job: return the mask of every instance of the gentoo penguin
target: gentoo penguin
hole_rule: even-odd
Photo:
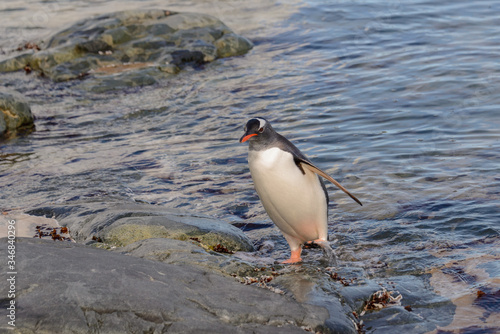
[[[313,242],[319,245],[327,252],[332,252],[328,242],[327,212],[329,199],[325,185],[319,175],[332,182],[360,205],[363,205],[355,196],[350,193],[335,180],[317,167],[295,146],[287,139],[275,131],[269,122],[260,116],[248,121],[244,129],[245,133],[240,139],[240,144],[249,141],[248,163],[255,188],[266,211],[277,227],[281,230],[291,249],[291,258],[281,263],[296,263],[302,261],[301,257],[302,245],[308,242]]]

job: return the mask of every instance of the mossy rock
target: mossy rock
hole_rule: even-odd
[[[253,276],[260,273],[251,265],[242,261],[238,258],[219,253],[208,251],[195,241],[187,242],[166,238],[150,238],[135,242],[124,247],[112,249],[115,251],[132,256],[173,264],[184,265],[191,265],[204,268],[214,272],[223,273],[227,275],[248,276]]]
[[[29,105],[19,93],[15,92],[0,91],[0,135],[4,135],[15,132],[19,129],[32,129],[34,119]]]
[[[240,251],[252,251],[253,247],[249,239],[238,229],[226,223],[215,220],[207,217],[185,216],[181,216],[169,214],[159,214],[152,212],[147,214],[138,212],[125,212],[124,215],[120,215],[107,227],[98,233],[100,238],[106,243],[113,246],[122,247],[138,241],[153,238],[169,238],[184,241],[191,240],[195,240],[207,249],[212,250],[217,247],[226,248],[229,252]]]
[[[131,224],[129,225],[122,225],[112,229],[107,233],[106,242],[119,247],[126,246],[137,241],[153,238],[167,238],[171,235],[164,226],[136,225]]]
[[[124,69],[126,64],[142,63],[154,69],[157,77],[172,75],[186,66],[203,64],[219,58],[243,55],[254,46],[249,40],[236,34],[221,21],[211,15],[192,13],[177,13],[164,10],[136,10],[111,13],[83,20],[56,34],[50,39],[45,50],[41,51],[30,50],[28,53],[0,62],[0,72],[23,70],[27,64],[32,70],[39,72],[55,81],[65,81],[86,77],[108,77],[115,75],[100,70],[109,67]],[[131,79],[122,84],[115,84],[117,88],[129,87]],[[157,82],[153,80],[142,80],[141,85],[148,85]],[[106,86],[106,79],[97,85]],[[127,70],[127,74],[134,71]]]

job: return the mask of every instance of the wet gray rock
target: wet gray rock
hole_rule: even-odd
[[[402,305],[382,309],[377,311],[369,312],[363,317],[366,325],[377,329],[381,332],[392,333],[404,333],[408,332],[421,333],[427,333],[436,330],[437,326],[445,327],[453,321],[453,316],[457,307],[448,299],[438,295],[429,286],[429,275],[419,276],[405,275],[390,278],[391,283],[402,296]],[[410,306],[412,311],[405,310],[404,306]]]
[[[334,282],[330,279],[321,271],[304,266],[297,270],[291,270],[287,268],[282,269],[282,275],[276,277],[273,281],[273,283],[291,292],[296,300],[300,302],[307,302],[314,305],[320,305],[328,310],[329,316],[325,323],[326,326],[331,333],[346,334],[357,334],[354,317],[352,315],[353,308],[345,302],[343,296],[338,293],[338,288],[334,286]],[[371,295],[368,292],[367,296]]]
[[[65,81],[90,76],[97,80],[94,84],[86,84],[87,88],[97,91],[102,91],[133,86],[134,79],[121,81],[113,74],[135,72],[140,68],[150,68],[153,74],[150,78],[141,81],[141,86],[155,83],[157,78],[175,74],[187,65],[198,65],[213,61],[218,58],[242,55],[252,48],[253,44],[247,39],[236,34],[221,21],[209,15],[193,13],[176,13],[164,10],[135,10],[106,14],[81,21],[53,36],[48,43],[46,49],[39,51],[33,50],[19,56],[0,62],[0,72],[21,70],[27,65],[31,69],[42,73],[55,81]]]
[[[16,243],[16,317],[16,333],[145,333],[200,333],[306,333],[303,329],[329,331],[323,326],[329,314],[324,308],[299,303],[291,298],[252,286],[243,285],[232,279],[186,264],[175,265],[143,259],[67,242],[60,242],[23,238],[19,238]],[[1,301],[1,317],[6,318],[6,307],[10,301],[4,297]],[[0,280],[0,289],[7,292],[9,282]],[[7,258],[7,247],[0,250],[1,257]],[[4,237],[1,244],[7,244]]]
[[[10,132],[14,132],[19,129],[25,128],[26,129],[32,128],[34,119],[29,105],[19,93],[11,91],[0,90],[0,135],[4,135]]]

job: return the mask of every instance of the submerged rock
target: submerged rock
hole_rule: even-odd
[[[22,128],[32,128],[34,119],[29,104],[25,101],[21,95],[15,92],[0,91],[0,135],[3,135],[9,132],[13,132]]]
[[[109,246],[123,247],[138,241],[153,238],[167,238],[181,240],[195,240],[202,246],[209,250],[220,245],[230,251],[253,251],[253,245],[249,238],[239,229],[225,222],[206,216],[177,212],[153,205],[141,204],[133,204],[87,203],[80,206],[58,206],[42,208],[33,210],[29,213],[36,215],[54,216],[61,224],[69,228],[73,237],[77,242],[90,243],[98,239]]]
[[[83,20],[53,36],[48,43],[47,47],[44,51],[32,50],[28,53],[0,62],[0,72],[23,70],[26,66],[43,74],[55,81],[64,81],[90,76],[106,76],[108,81],[114,78],[104,69],[109,68],[130,72],[134,71],[134,67],[127,68],[127,64],[141,64],[145,67],[152,67],[157,75],[166,75],[176,73],[185,66],[189,64],[197,65],[212,61],[218,58],[240,55],[244,54],[254,46],[249,40],[236,34],[217,18],[205,14],[189,13],[176,13],[163,10],[134,10],[101,15],[94,18]],[[149,79],[142,82],[143,86],[157,81]]]

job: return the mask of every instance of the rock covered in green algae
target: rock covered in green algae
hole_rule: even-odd
[[[128,203],[124,204],[98,203],[87,203],[76,207],[66,206],[34,209],[31,213],[35,215],[42,215],[53,216],[63,225],[69,228],[73,237],[76,241],[89,243],[96,239],[102,240],[108,246],[123,247],[141,240],[153,238],[166,238],[189,241],[193,239],[198,241],[202,247],[213,250],[218,244],[230,251],[253,251],[253,245],[249,238],[239,229],[225,222],[207,216],[177,212],[153,205]]]
[[[25,127],[31,127],[33,124],[33,116],[29,104],[18,93],[14,92],[0,91],[0,136],[8,132],[15,131],[20,128]]]
[[[194,241],[183,241],[165,238],[152,238],[138,241],[121,248],[112,249],[113,251],[132,256],[142,258],[178,265],[189,265],[202,268],[208,271],[230,275],[236,275],[242,277],[256,275],[255,268],[251,265],[229,255],[214,252],[205,250],[200,244]]]
[[[118,72],[127,72],[146,67],[153,67],[158,74],[175,74],[187,64],[199,64],[213,61],[218,58],[240,55],[244,54],[254,46],[249,40],[236,34],[217,18],[205,14],[189,13],[176,13],[163,10],[136,10],[106,14],[81,21],[53,36],[44,50],[22,55],[0,62],[0,72],[14,71],[22,69],[27,65],[56,81],[65,81],[83,77],[91,74],[95,76],[109,76]],[[114,84],[118,86],[130,86],[131,82]],[[156,82],[152,77],[143,84],[150,84]],[[114,82],[106,82],[112,86]]]

